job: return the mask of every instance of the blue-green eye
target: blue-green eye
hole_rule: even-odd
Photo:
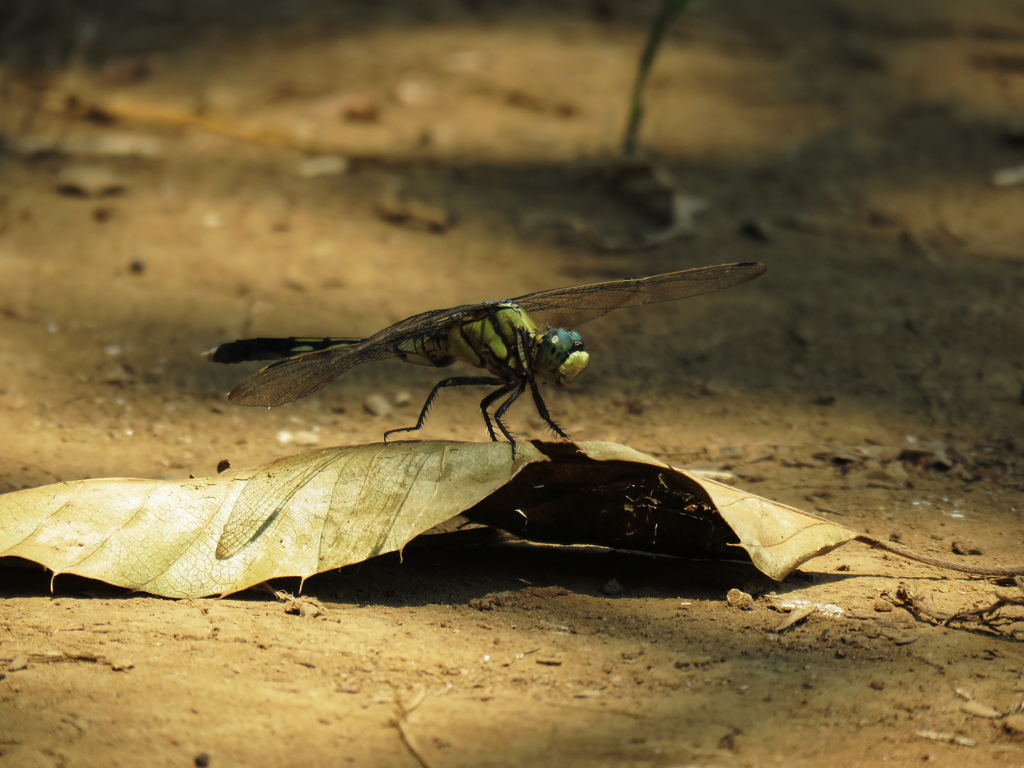
[[[547,332],[542,338],[537,348],[536,355],[536,368],[541,371],[554,371],[559,368],[573,350],[582,350],[584,346],[581,336],[575,331],[570,331],[562,329],[554,329]]]
[[[534,354],[535,372],[544,382],[559,387],[565,387],[577,377],[588,364],[589,355],[585,350],[583,340],[577,332],[559,329],[549,331],[541,337]]]

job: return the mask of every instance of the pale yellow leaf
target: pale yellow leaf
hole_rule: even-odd
[[[538,541],[582,543],[703,559],[732,558],[744,553],[762,572],[779,581],[804,562],[855,538],[894,551],[893,546],[823,519],[712,480],[695,477],[627,447],[610,443],[518,443],[515,458],[508,443],[407,442],[324,449],[210,478],[171,481],[108,479],[61,483],[0,496],[0,554],[36,561],[57,573],[72,573],[171,598],[231,593],[277,577],[307,577],[402,548],[412,538],[459,515]],[[899,549],[896,553],[948,568],[959,567]],[[999,573],[1024,570],[1003,567]]]
[[[708,479],[700,479],[700,483],[706,491],[724,519],[740,538],[740,546],[746,550],[755,566],[771,578],[781,580],[806,561],[829,552],[842,544],[862,536],[859,532],[790,507]]]
[[[117,478],[68,482],[0,495],[0,556],[16,556],[40,563],[57,573],[72,573],[163,596],[193,597],[234,592],[281,575],[305,577],[403,547],[414,536],[453,517],[508,481],[533,451],[526,445],[513,465],[508,444],[414,442],[326,449],[287,458],[260,467],[199,479],[164,481]]]
[[[681,470],[669,468],[703,490],[724,520],[739,538],[738,545],[746,551],[757,568],[773,579],[781,580],[806,561],[829,552],[844,543],[862,536],[859,532],[817,517],[797,509],[706,478],[698,478]],[[665,464],[627,447],[609,443],[584,443],[579,446],[592,457],[603,461],[616,460],[638,461],[668,468]]]

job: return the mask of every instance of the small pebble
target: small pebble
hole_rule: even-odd
[[[164,143],[158,138],[144,134],[122,133],[105,133],[90,137],[80,137],[69,142],[65,140],[65,149],[68,153],[99,155],[117,157],[157,157],[164,154]]]
[[[620,582],[616,579],[612,578],[605,583],[601,588],[602,593],[609,596],[620,596],[623,594],[624,590]]]
[[[965,556],[976,556],[984,554],[982,550],[975,542],[963,539],[957,539],[952,542],[951,549],[954,554]]]
[[[443,207],[415,200],[400,200],[396,198],[383,198],[376,204],[376,212],[383,220],[439,234],[445,232],[456,223],[456,217],[454,213]]]
[[[408,79],[399,83],[395,91],[395,98],[401,105],[409,107],[422,107],[431,103],[436,95],[436,88],[429,82]]]
[[[756,217],[742,222],[738,230],[740,235],[756,242],[765,243],[771,242],[774,238],[774,231],[772,226],[767,219],[760,217]]]
[[[1024,737],[1024,714],[1014,714],[1006,717],[1003,721],[1003,730],[1010,735],[1018,737]]]
[[[337,175],[345,173],[349,167],[349,162],[345,157],[334,155],[322,155],[304,159],[298,164],[297,173],[300,177],[309,178],[331,175]]]
[[[895,645],[908,645],[918,641],[918,636],[910,634],[900,634],[898,635],[891,635],[889,638]]]
[[[728,603],[731,607],[743,610],[752,610],[754,606],[754,600],[751,595],[740,590],[734,588],[729,590],[726,597]]]
[[[483,65],[484,61],[483,54],[479,51],[471,50],[454,52],[446,56],[442,61],[442,65],[444,69],[450,72],[465,73],[472,73],[479,72]]]
[[[892,461],[883,465],[883,469],[886,475],[891,479],[901,484],[906,484],[910,479],[907,471],[899,461]]]
[[[296,614],[301,618],[315,618],[325,612],[322,607],[316,599],[302,598],[290,599],[284,607],[285,612],[289,614]]]
[[[57,137],[48,135],[29,135],[8,140],[7,147],[10,151],[23,155],[35,155],[45,153],[60,153],[70,156],[147,157],[156,157],[164,153],[163,143],[159,139],[145,135],[127,134],[102,134],[94,136],[65,136]]]
[[[279,430],[277,434],[277,439],[280,444],[284,445],[291,444],[312,446],[320,444],[320,437],[314,430],[300,430],[296,431],[286,430]]]
[[[381,393],[375,393],[366,397],[363,403],[363,408],[372,415],[377,416],[387,416],[393,412],[393,408],[386,398]]]
[[[72,165],[63,169],[58,176],[57,183],[57,191],[64,195],[94,198],[118,194],[126,190],[126,183],[110,169],[104,166],[94,165]]]
[[[502,607],[513,599],[512,591],[501,591],[503,592],[493,593],[478,598],[474,598],[469,601],[468,606],[476,610],[483,611],[488,611],[495,610]]]
[[[1006,187],[1018,185],[1024,183],[1024,165],[1018,165],[999,169],[992,174],[991,181],[992,185],[996,187]]]
[[[342,118],[348,122],[365,123],[370,123],[377,122],[380,117],[380,107],[376,102],[364,97],[352,96],[346,102],[342,108],[341,113]]]

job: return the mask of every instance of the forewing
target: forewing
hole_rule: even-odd
[[[446,333],[455,324],[480,320],[493,310],[494,302],[431,311],[412,316],[350,346],[306,353],[273,363],[249,377],[228,394],[228,400],[234,404],[256,406],[277,406],[306,396],[322,388],[354,366],[398,356],[404,344]],[[621,280],[533,293],[513,300],[539,323],[554,327],[572,328],[616,309],[685,298],[724,289],[753,279],[765,271],[765,267],[757,263],[738,263],[699,268],[642,278]]]
[[[403,344],[422,338],[446,333],[454,323],[467,322],[487,314],[489,305],[476,304],[422,313],[403,320],[357,343],[342,348],[313,351],[276,362],[262,369],[245,380],[228,394],[228,400],[234,404],[254,406],[278,406],[308,395],[322,388],[354,366],[398,356]]]
[[[692,297],[734,286],[755,278],[767,270],[761,263],[736,263],[705,267],[662,274],[644,278],[636,278],[558,289],[530,294],[513,300],[537,322],[553,328],[572,328],[601,316],[612,310]]]

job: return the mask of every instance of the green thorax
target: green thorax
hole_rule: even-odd
[[[537,378],[556,387],[568,386],[587,365],[589,356],[578,333],[561,329],[550,329],[543,334],[529,315],[514,302],[503,302],[492,305],[493,309],[480,319],[452,325],[444,335],[427,336],[403,342],[397,354],[405,362],[442,367],[449,365],[456,360],[486,370],[499,379],[510,381]]]
[[[536,341],[538,337],[537,325],[516,303],[504,302],[497,305],[496,310],[480,320],[457,325],[449,329],[448,344],[451,354],[458,359],[475,367],[484,368],[496,376],[504,378],[511,372],[520,375],[526,374],[529,363],[524,361],[521,353],[520,340],[524,330],[528,339]]]

